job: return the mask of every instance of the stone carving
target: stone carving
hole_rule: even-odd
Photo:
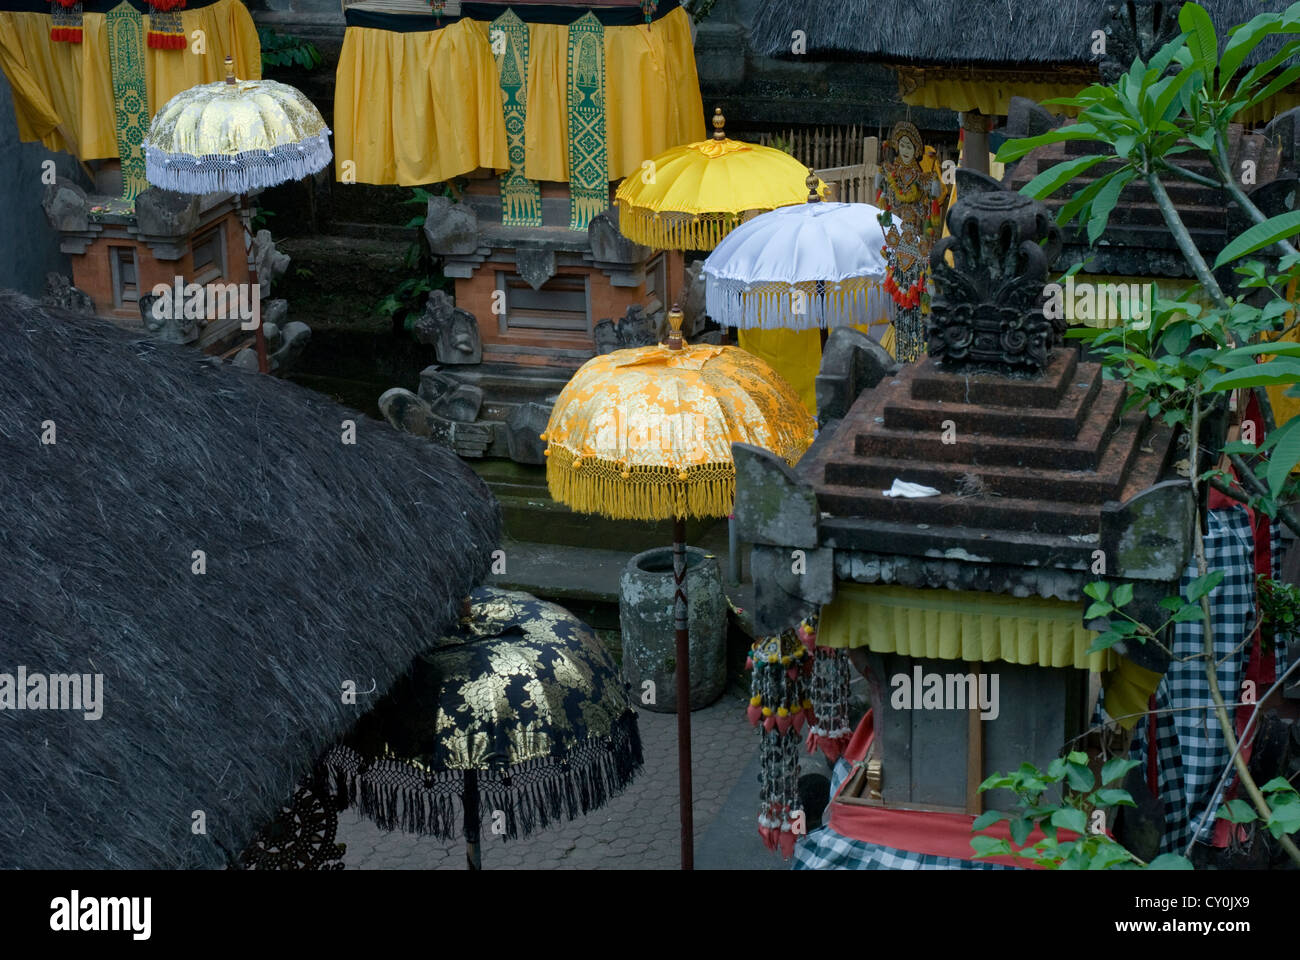
[[[465,457],[483,457],[493,441],[491,424],[482,423],[466,423],[451,421],[439,415],[421,397],[402,388],[393,388],[381,395],[377,404],[388,422],[397,429],[427,438],[434,442],[448,447]]]
[[[645,261],[649,255],[649,249],[630,240],[620,233],[608,210],[599,214],[592,218],[588,226],[588,237],[594,261],[605,263],[618,263],[631,264]]]
[[[184,309],[166,310],[155,310],[155,306],[161,298],[157,294],[149,293],[140,297],[138,305],[143,326],[150,335],[165,342],[182,344],[194,342],[199,336],[199,319],[194,316],[187,317]]]
[[[1139,58],[1148,63],[1153,54],[1166,44],[1178,37],[1181,31],[1178,19],[1181,3],[1164,0],[1109,0],[1101,24],[1107,36],[1105,52],[1098,65],[1103,83],[1111,84],[1128,71],[1135,59]]]
[[[602,318],[593,326],[593,337],[597,355],[603,355],[621,349],[622,345],[617,326],[611,318]]]
[[[628,307],[625,315],[619,323],[618,330],[622,345],[627,348],[653,345],[657,340],[653,315],[647,316],[641,304],[633,304]]]
[[[539,437],[547,428],[553,407],[553,400],[547,403],[535,401],[519,404],[508,416],[506,422],[506,435],[510,459],[516,462],[539,465],[545,465],[544,451],[546,444]]]
[[[1001,132],[1009,139],[1017,139],[1033,137],[1049,132],[1064,122],[1064,117],[1055,115],[1037,102],[1029,98],[1016,96],[1009,100],[1007,119]]]
[[[864,333],[851,327],[843,326],[832,329],[823,348],[821,365],[815,379],[818,423],[824,426],[837,419],[844,417],[862,390],[875,387],[885,376],[898,372],[899,366],[881,346]]]
[[[266,298],[270,296],[272,284],[287,271],[291,258],[277,249],[269,230],[258,230],[254,238],[252,248],[253,260],[257,273],[261,297]]]
[[[479,364],[482,358],[482,346],[477,321],[469,312],[455,306],[451,297],[442,291],[433,291],[429,296],[424,314],[414,325],[412,332],[418,342],[435,346],[437,361],[443,364]]]
[[[1049,354],[1064,332],[1065,321],[1046,318],[1043,311],[1044,289],[1048,266],[1061,249],[1060,233],[1043,203],[1003,189],[964,194],[947,216],[950,235],[935,245],[930,257],[936,291],[929,328],[929,354],[946,368],[988,365],[1002,372],[1017,370],[1041,374],[1047,365]],[[951,251],[956,267],[950,267],[944,257]],[[1047,239],[1047,248],[1038,242]]]
[[[682,330],[684,337],[691,338],[704,330],[707,317],[705,304],[706,282],[702,267],[702,261],[684,266],[685,277],[682,294],[679,301],[684,317]]]
[[[143,191],[135,200],[135,210],[138,229],[142,235],[150,237],[188,237],[199,225],[200,196],[188,195],[153,187]]]
[[[92,316],[95,312],[93,301],[88,294],[73,285],[67,276],[57,272],[48,272],[46,282],[46,294],[41,301],[45,305],[58,307],[79,315]]]
[[[535,290],[539,289],[556,274],[555,250],[551,248],[528,248],[520,247],[515,250],[516,266],[516,273]]]
[[[1295,177],[1298,171],[1297,160],[1300,155],[1300,107],[1295,107],[1281,114],[1272,120],[1265,129],[1264,134],[1271,148],[1279,152],[1279,177]]]
[[[89,226],[88,210],[90,205],[84,190],[71,180],[59,177],[54,184],[48,185],[45,190],[42,205],[50,224],[57,232],[85,232]]]
[[[432,253],[436,255],[462,255],[475,253],[479,246],[478,217],[469,205],[454,202],[448,197],[438,196],[429,199],[424,231]]]
[[[628,307],[625,316],[616,324],[611,318],[603,318],[594,325],[593,334],[598,355],[606,354],[615,350],[652,345],[659,342],[663,318],[662,310],[648,316],[640,304],[634,304]]]
[[[483,403],[483,390],[476,385],[464,383],[452,375],[442,372],[437,366],[430,366],[421,371],[418,396],[428,404],[433,412],[452,421],[470,423],[477,420]]]

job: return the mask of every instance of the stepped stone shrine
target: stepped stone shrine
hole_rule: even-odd
[[[832,333],[817,385],[821,434],[793,470],[765,452],[738,444],[736,514],[742,540],[752,543],[757,626],[773,634],[821,611],[818,644],[845,649],[868,680],[876,734],[862,780],[845,791],[846,802],[878,807],[979,815],[986,799],[976,788],[988,774],[1030,761],[1045,767],[1063,743],[1085,728],[1090,710],[1088,672],[1113,669],[1122,655],[1149,669],[1164,671],[1156,649],[1120,649],[1088,654],[1094,635],[1083,621],[1084,586],[1102,578],[1133,582],[1137,607],[1148,610],[1175,589],[1189,553],[1193,503],[1169,429],[1151,424],[1140,411],[1122,413],[1124,387],[1061,341],[1062,323],[1043,314],[1048,265],[1059,250],[1060,238],[1046,207],[979,174],[962,171],[946,237],[931,254],[936,292],[929,331],[930,356],[901,368],[867,338],[848,330]],[[992,711],[971,702],[952,709],[895,708],[898,678],[937,674],[995,678],[1000,704]],[[933,489],[933,496],[891,496],[896,480]]]

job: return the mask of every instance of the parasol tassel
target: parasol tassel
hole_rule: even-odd
[[[785,735],[789,730],[792,724],[791,718],[784,708],[780,708],[776,714],[775,723],[776,728],[781,735]]]

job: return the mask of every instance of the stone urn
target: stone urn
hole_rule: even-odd
[[[621,578],[620,611],[624,669],[635,702],[653,712],[676,713],[676,665],[673,608],[674,589],[672,548],[663,546],[635,555],[629,562]],[[699,548],[687,547],[687,598],[690,650],[690,709],[697,710],[720,698],[726,683],[726,658],[727,606],[718,563]],[[654,683],[653,689],[645,686],[646,680]],[[650,689],[654,697],[646,700]]]

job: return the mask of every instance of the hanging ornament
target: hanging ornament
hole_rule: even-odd
[[[640,6],[645,18],[645,22],[648,26],[652,21],[653,17],[657,10],[658,4],[658,0],[640,0]]]
[[[82,21],[83,17],[83,8],[81,0],[51,0],[51,14],[52,22],[50,37],[52,42],[82,43],[83,37]]]
[[[147,0],[149,15],[149,25],[146,42],[149,48],[155,49],[179,51],[187,48],[188,44],[184,29],[181,12],[185,5],[185,0]]]
[[[788,859],[792,856],[796,839],[805,831],[806,818],[798,792],[800,743],[804,726],[811,721],[812,703],[806,694],[812,660],[802,638],[811,634],[811,628],[805,623],[778,636],[757,640],[752,646],[747,666],[751,671],[751,696],[747,712],[750,723],[758,728],[760,739],[760,804],[758,816],[758,831],[766,846]]]
[[[441,28],[441,18],[445,12],[446,6],[445,0],[429,0],[431,11],[436,19],[436,26]]]
[[[809,753],[820,749],[832,764],[836,762],[853,733],[849,723],[851,667],[847,651],[815,645],[815,638],[807,641],[814,649],[811,665],[810,695],[813,717],[806,744]]]

